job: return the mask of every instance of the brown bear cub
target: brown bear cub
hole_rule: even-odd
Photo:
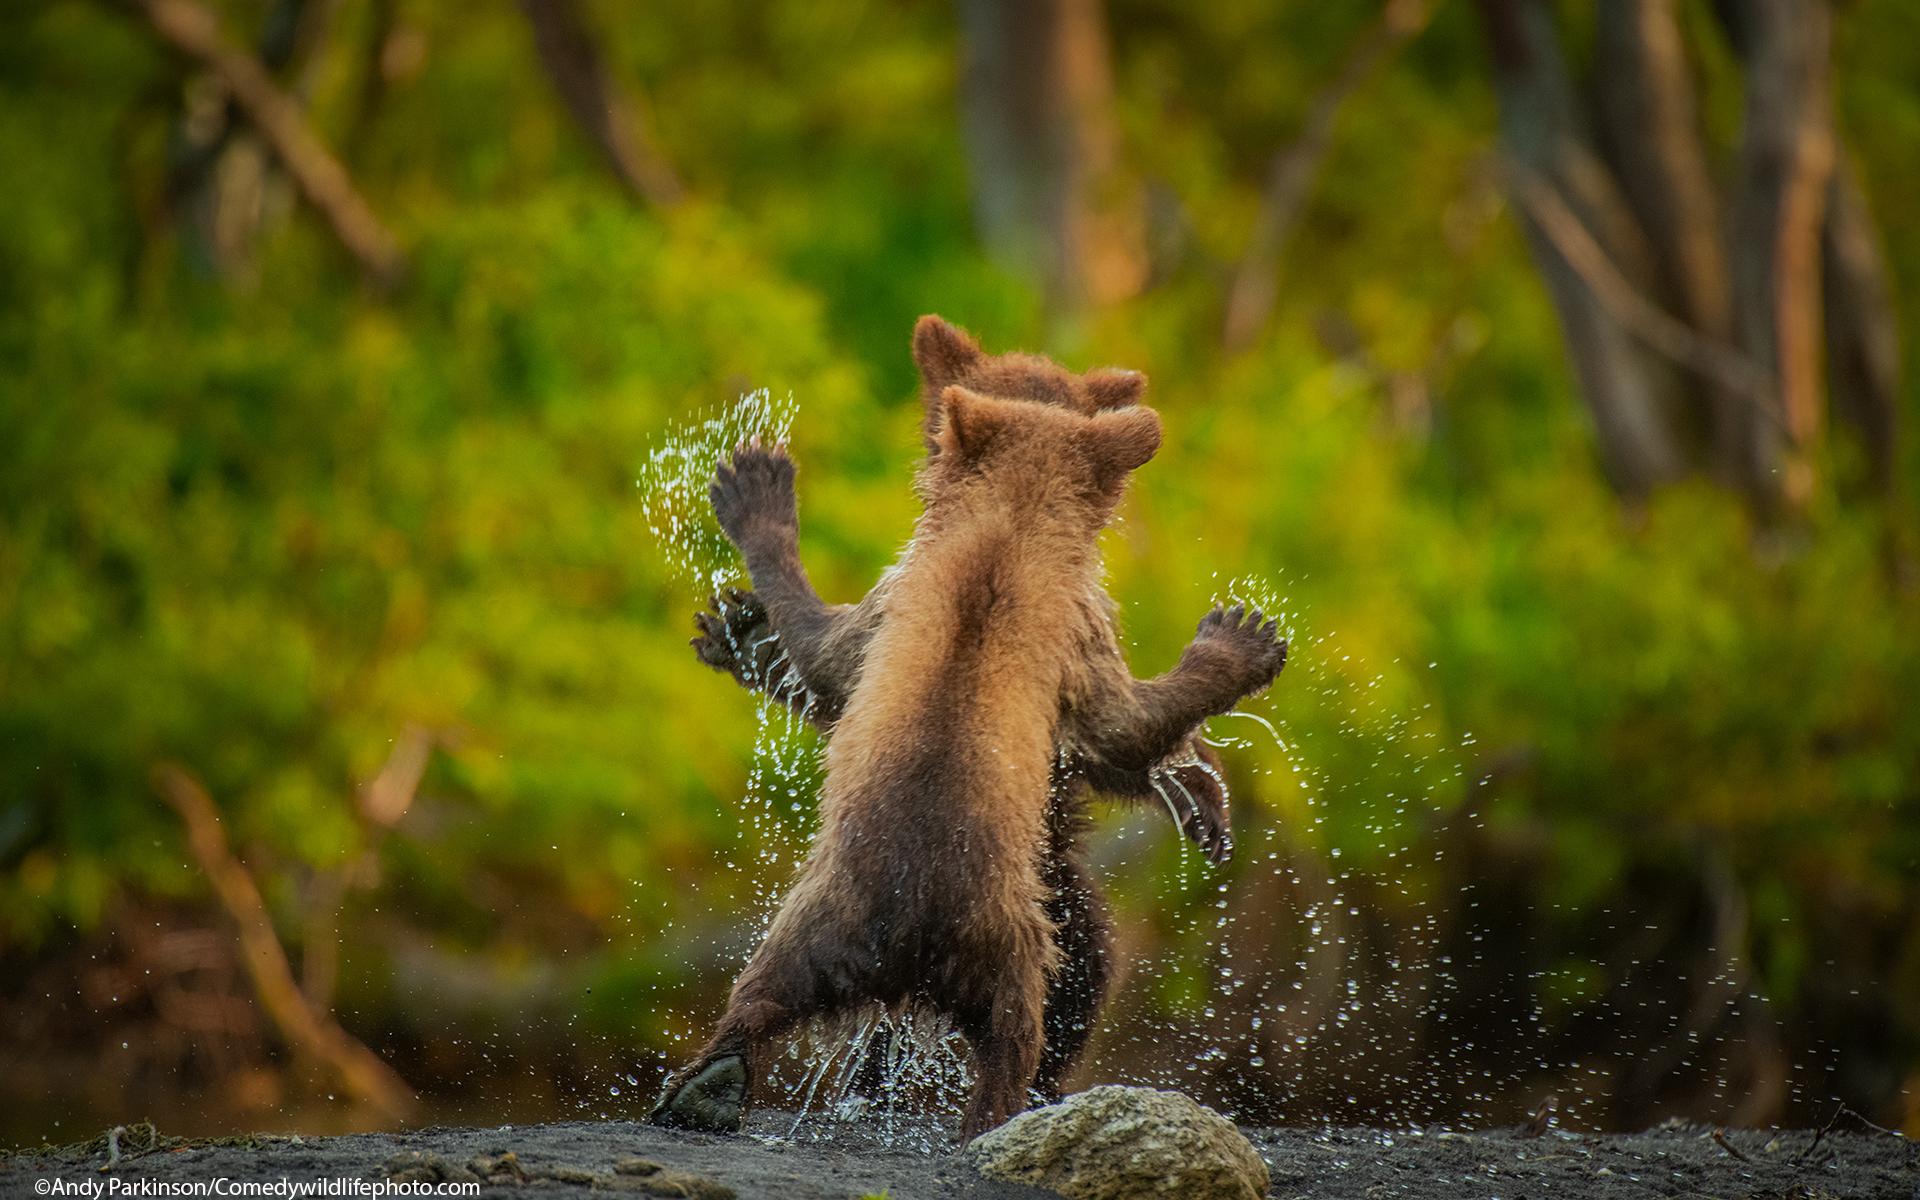
[[[1220,761],[1195,730],[1172,755],[1142,770],[1102,762],[1084,746],[1058,745],[1050,785],[1047,849],[1041,864],[1061,964],[1051,980],[1045,1007],[1045,1041],[1034,1089],[1044,1101],[1058,1099],[1064,1078],[1086,1047],[1112,981],[1111,929],[1099,887],[1085,860],[1084,841],[1091,793],[1163,806],[1178,827],[1216,864],[1228,858],[1232,847],[1226,787]],[[809,669],[803,677],[757,596],[734,588],[714,598],[713,611],[696,615],[701,632],[691,643],[702,660],[752,689],[762,689],[829,733],[861,672],[867,644],[886,606],[892,571],[858,605],[827,606],[813,594],[798,559],[797,529],[780,570],[790,578],[789,613],[798,610],[811,634],[804,651]],[[1138,403],[1146,378],[1134,371],[1098,370],[1076,376],[1043,357],[1021,354],[987,355],[968,334],[936,316],[925,316],[915,326],[912,351],[923,382],[929,455],[937,449],[930,433],[943,391],[954,384],[1002,398],[1067,408],[1085,415]],[[872,1098],[883,1090],[891,1057],[891,1036],[883,1029],[875,1033],[852,1080],[853,1091]],[[1101,653],[1118,655],[1117,639],[1109,628]],[[1099,598],[1111,626],[1113,606],[1102,592]]]
[[[811,670],[803,674],[786,652],[764,606],[752,592],[732,588],[712,599],[712,611],[695,614],[700,633],[691,643],[701,659],[750,688],[768,692],[825,732],[832,730],[858,677],[866,645],[885,605],[890,573],[857,605],[827,606],[815,597],[805,613],[822,649],[810,657]],[[931,431],[942,391],[955,384],[993,397],[1059,406],[1086,414],[1138,404],[1147,378],[1137,371],[1099,369],[1077,376],[1042,356],[1017,353],[987,355],[970,335],[937,316],[927,315],[916,322],[912,351],[921,376],[924,405],[923,433],[933,454]],[[1164,805],[1179,829],[1215,863],[1225,862],[1232,850],[1228,800],[1220,760],[1196,732],[1175,753],[1147,770],[1129,771],[1074,753],[1062,753],[1054,768],[1063,846],[1078,836],[1072,826],[1084,816],[1089,789],[1118,799]],[[795,545],[791,570],[805,583]]]
[[[1134,681],[1119,654],[1101,587],[1097,540],[1129,478],[1159,447],[1159,418],[1141,406],[1091,413],[946,387],[929,422],[930,456],[918,482],[926,507],[864,648],[861,666],[827,748],[820,832],[766,938],[736,982],[716,1033],[697,1060],[672,1078],[652,1119],[661,1124],[736,1130],[769,1044],[812,1016],[833,1016],[871,1003],[920,1006],[947,1016],[973,1047],[976,1081],[961,1126],[970,1138],[1024,1108],[1041,1065],[1048,980],[1060,960],[1045,879],[1054,762],[1064,746],[1124,770],[1143,771],[1174,753],[1201,722],[1269,684],[1284,660],[1284,645],[1259,613],[1213,611],[1173,671],[1152,681]],[[757,592],[802,678],[819,656],[831,654],[833,629],[798,569],[792,463],[781,450],[744,447],[712,489],[716,516],[745,557]]]

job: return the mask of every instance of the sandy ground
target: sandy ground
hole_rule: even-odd
[[[757,1136],[721,1137],[676,1133],[627,1122],[579,1122],[485,1129],[443,1129],[319,1138],[272,1137],[180,1142],[138,1126],[118,1135],[119,1162],[102,1172],[112,1154],[104,1136],[82,1146],[14,1152],[0,1159],[0,1197],[57,1194],[46,1181],[61,1179],[69,1194],[138,1196],[143,1181],[376,1179],[400,1170],[405,1178],[485,1178],[485,1194],[526,1187],[551,1194],[614,1190],[653,1195],[840,1200],[883,1194],[890,1200],[1036,1198],[1051,1193],[983,1181],[955,1155],[887,1147],[865,1125],[845,1124],[811,1140],[785,1140],[786,1118],[763,1116]],[[1718,1200],[1920,1200],[1920,1147],[1899,1137],[1875,1133],[1735,1131],[1720,1140],[1712,1129],[1685,1126],[1623,1136],[1552,1132],[1533,1138],[1511,1130],[1473,1133],[1363,1129],[1248,1129],[1272,1171],[1274,1197],[1324,1197],[1333,1200],[1482,1197],[1509,1200],[1568,1198],[1714,1197]],[[73,1190],[115,1180],[118,1190]]]

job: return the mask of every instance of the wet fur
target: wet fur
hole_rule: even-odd
[[[799,560],[796,540],[780,549],[779,573],[791,581],[790,589],[812,600],[794,607],[798,629],[775,623],[755,594],[735,589],[714,598],[713,611],[695,615],[699,633],[691,643],[704,662],[788,704],[824,731],[831,731],[863,666],[866,645],[888,601],[891,572],[857,605],[826,606],[814,595]],[[1018,353],[987,355],[970,334],[931,314],[916,322],[912,350],[923,383],[923,434],[930,460],[938,451],[932,435],[942,390],[956,385],[991,396],[1059,407],[1087,415],[1139,403],[1146,390],[1147,378],[1139,372],[1107,367],[1076,375],[1042,356]],[[1090,791],[1171,812],[1178,828],[1215,863],[1225,862],[1232,850],[1230,816],[1221,759],[1195,732],[1168,758],[1145,769],[1122,769],[1079,753],[1062,754],[1056,765],[1055,787],[1064,797],[1061,813],[1083,813]],[[1101,587],[1095,602],[1117,655],[1113,604]],[[780,653],[799,642],[808,668],[802,671],[795,653]],[[777,629],[784,639],[768,637]]]
[[[1231,856],[1232,839],[1223,765],[1195,731],[1170,757],[1144,769],[1123,769],[1089,756],[1084,749],[1057,748],[1050,786],[1048,846],[1042,870],[1062,965],[1051,982],[1045,1006],[1046,1043],[1035,1090],[1043,1099],[1054,1100],[1087,1044],[1113,982],[1112,935],[1103,897],[1085,860],[1084,838],[1090,794],[1099,793],[1168,813],[1180,831],[1217,864]],[[890,597],[891,573],[856,606],[813,605],[799,634],[774,625],[758,596],[735,588],[714,598],[712,611],[696,614],[699,633],[691,643],[704,662],[783,702],[825,732],[833,730],[865,661],[866,646]],[[1139,403],[1147,383],[1139,372],[1105,368],[1077,375],[1038,355],[987,355],[969,335],[934,315],[916,325],[912,351],[922,379],[926,418],[923,424],[929,459],[939,451],[934,435],[940,395],[949,386],[1088,414]],[[891,1034],[876,1031],[852,1084],[862,1094],[877,1095],[883,1086]],[[1105,632],[1093,638],[1104,656],[1118,657],[1113,605],[1101,587],[1089,600],[1094,616]],[[795,543],[779,548],[778,574],[809,593]],[[810,667],[804,675],[785,648],[798,640]]]
[[[962,1126],[970,1137],[1024,1108],[1030,1086],[1053,1090],[1082,1047],[1109,977],[1106,918],[1077,851],[1078,819],[1071,788],[1056,778],[1056,762],[1079,757],[1119,772],[1146,772],[1188,743],[1198,722],[1269,682],[1285,657],[1270,623],[1240,611],[1210,614],[1176,670],[1154,681],[1134,682],[1121,659],[1100,577],[1096,540],[1131,471],[1158,448],[1158,420],[1144,408],[1104,414],[1100,403],[1002,401],[948,386],[935,404],[921,489],[928,505],[909,552],[861,607],[833,610],[819,603],[798,564],[792,463],[782,453],[744,449],[714,483],[715,514],[747,557],[758,597],[801,680],[813,681],[836,655],[857,644],[859,664],[828,748],[821,833],[787,900],[734,990],[713,1042],[670,1086],[655,1119],[673,1119],[672,1101],[707,1067],[731,1056],[743,1060],[749,1090],[766,1045],[801,1021],[869,1003],[924,1005],[948,1014],[974,1047],[977,1081]]]

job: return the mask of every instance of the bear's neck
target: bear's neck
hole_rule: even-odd
[[[983,636],[1010,621],[1045,620],[1049,610],[1057,610],[1064,598],[1099,589],[1103,571],[1096,534],[1012,510],[965,519],[923,523],[899,566],[889,594],[900,600],[889,608],[951,612],[959,636]]]
[[[917,536],[889,584],[885,619],[870,651],[865,677],[888,679],[888,690],[904,702],[911,696],[950,713],[997,724],[987,713],[1017,713],[1048,738],[1075,655],[1081,652],[1102,588],[1099,552],[1093,536],[1032,521],[1021,523],[980,521],[944,527],[932,536]]]

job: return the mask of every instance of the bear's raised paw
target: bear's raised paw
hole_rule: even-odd
[[[769,447],[751,441],[735,450],[730,464],[721,464],[709,489],[710,504],[722,529],[733,543],[746,552],[750,539],[771,535],[790,541],[797,537],[797,502],[794,484],[795,466],[784,446]]]
[[[1249,692],[1260,690],[1272,682],[1285,664],[1288,647],[1287,641],[1278,634],[1277,621],[1265,617],[1260,610],[1237,604],[1231,608],[1217,607],[1198,623],[1197,644],[1221,647],[1229,653],[1231,661],[1246,673]]]

